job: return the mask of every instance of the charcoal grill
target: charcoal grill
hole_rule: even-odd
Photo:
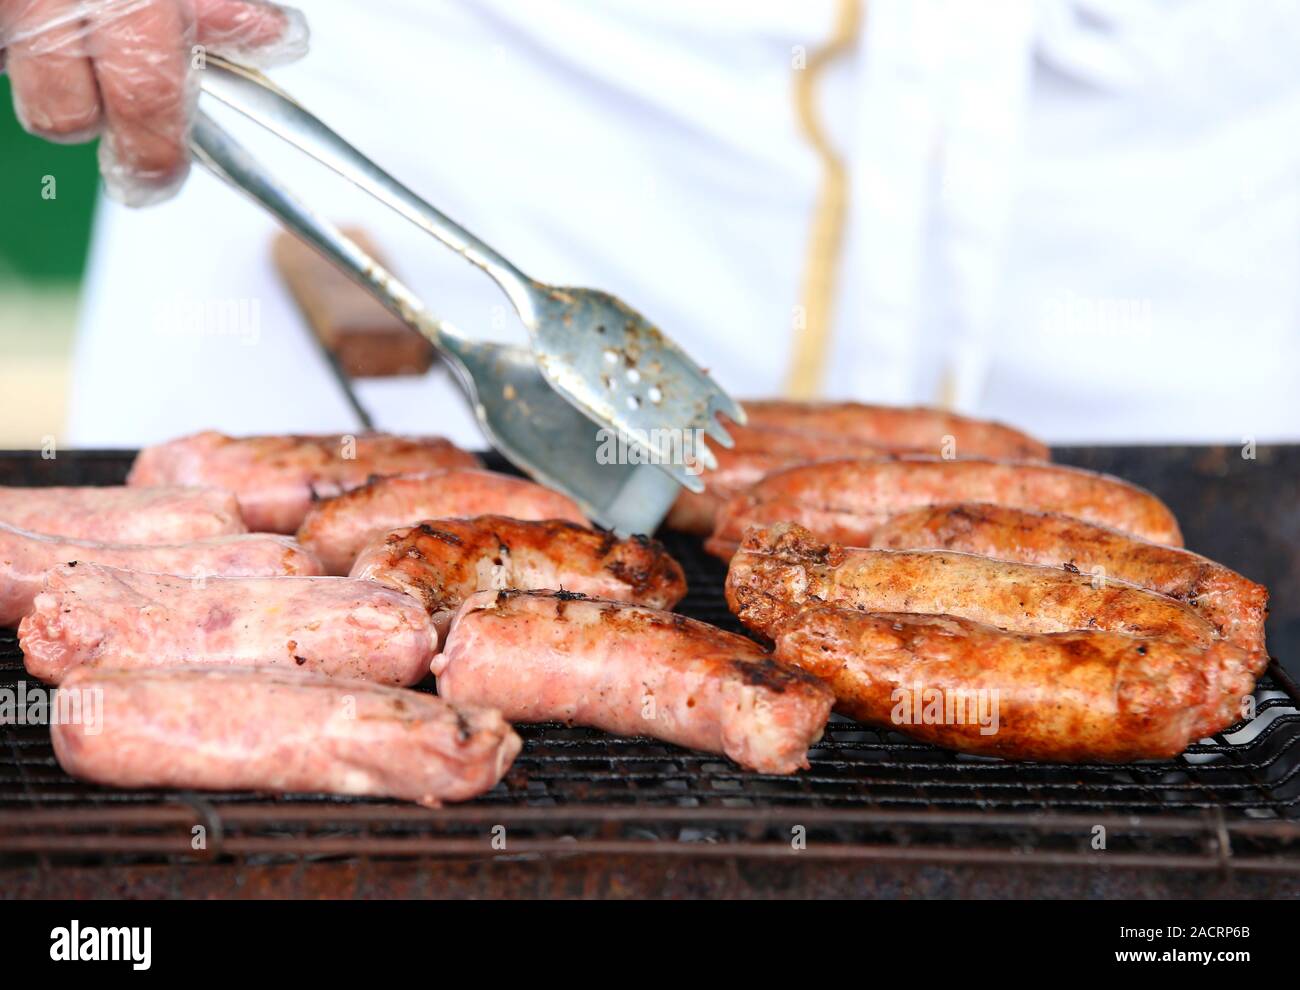
[[[952,753],[838,719],[810,755],[811,769],[787,778],[745,772],[724,759],[641,738],[624,738],[556,724],[520,727],[525,749],[503,783],[472,804],[431,811],[395,802],[327,796],[110,790],[75,781],[59,770],[44,726],[0,725],[0,892],[23,894],[601,894],[1103,894],[1300,894],[1300,687],[1276,659],[1258,686],[1256,715],[1171,760],[1120,765],[1012,763]],[[1270,447],[1244,459],[1235,448],[1077,448],[1058,451],[1058,460],[1117,473],[1157,490],[1178,512],[1191,544],[1274,588],[1269,644],[1275,654],[1300,661],[1300,447]],[[46,460],[33,453],[0,454],[0,484],[120,484],[132,458],[126,452],[82,452]],[[691,590],[680,611],[737,630],[721,596],[724,569],[693,541],[668,534],[665,541],[687,571]],[[14,633],[0,630],[0,688],[14,690],[25,677]]]

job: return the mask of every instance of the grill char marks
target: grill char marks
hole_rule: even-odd
[[[1188,745],[1235,722],[1254,681],[1239,663],[1239,653],[1221,642],[1200,649],[1164,640],[1141,640],[1114,632],[1076,631],[1045,634],[1014,633],[971,620],[944,615],[873,613],[820,605],[798,613],[777,633],[776,657],[823,678],[836,691],[836,710],[862,722],[897,730],[925,742],[957,750],[1012,759],[1078,762],[1172,758]],[[937,697],[945,707],[942,718],[927,718],[920,712]]]
[[[840,711],[860,720],[895,727],[922,740],[971,752],[1021,759],[1120,761],[1174,756],[1190,743],[1234,723],[1254,685],[1254,665],[1248,652],[1220,637],[1215,627],[1185,603],[1114,579],[1099,583],[1063,567],[1021,563],[943,549],[890,550],[835,547],[794,525],[750,532],[731,564],[726,587],[728,604],[748,627],[774,640],[776,658],[824,678],[835,690]],[[992,737],[968,721],[896,718],[899,695],[919,690],[947,701],[964,695],[998,699],[1002,721]],[[966,525],[973,513],[960,513],[957,525]]]
[[[1030,461],[1021,462],[970,458],[954,459],[909,455],[891,458],[826,460],[797,466],[769,474],[721,507],[707,550],[726,559],[736,550],[748,528],[794,521],[825,539],[853,546],[869,546],[876,530],[900,513],[940,503],[986,502],[1033,510],[1060,512],[1170,546],[1182,546],[1181,532],[1171,511],[1151,493],[1114,477],[1080,469]]]
[[[682,570],[658,542],[642,538],[625,540],[563,520],[522,520],[499,516],[482,516],[473,518],[432,520],[394,531],[363,550],[352,570],[353,577],[364,577],[404,591],[418,598],[443,632],[463,600],[476,591],[548,589],[671,608],[687,591]]]
[[[957,615],[1015,631],[1045,633],[1092,628],[1151,638],[1163,638],[1202,646],[1218,638],[1213,626],[1189,607],[1165,596],[1116,580],[1095,583],[1090,575],[1073,574],[1057,566],[1026,564],[943,550],[883,550],[836,547],[819,540],[797,526],[785,525],[751,533],[730,567],[726,587],[729,606],[748,627],[770,638],[791,613],[815,602],[879,611]]]
[[[941,548],[1017,562],[1060,567],[1099,582],[1114,580],[1128,582],[1188,604],[1223,637],[1250,653],[1253,673],[1259,674],[1267,664],[1264,624],[1268,602],[1268,589],[1219,564],[1185,549],[1170,547],[1132,537],[1119,531],[1060,514],[1019,509],[999,505],[962,503],[926,507],[893,517],[875,533],[871,546],[883,549]]]
[[[473,469],[454,469],[426,474],[382,478],[370,484],[319,503],[305,517],[297,534],[300,541],[317,552],[331,574],[348,574],[360,552],[391,531],[431,521],[445,534],[451,531],[438,520],[494,514],[523,520],[566,520],[581,525],[588,523],[577,504],[565,495],[525,479],[504,474]]]
[[[559,721],[629,735],[647,735],[690,748],[723,753],[744,766],[770,773],[789,773],[807,765],[806,748],[820,737],[834,697],[815,676],[778,664],[752,640],[670,612],[564,592],[481,592],[467,599],[449,631],[446,650],[434,663],[440,694],[453,701],[497,708],[512,722]]]

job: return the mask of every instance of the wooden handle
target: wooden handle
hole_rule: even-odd
[[[351,377],[382,377],[423,374],[431,367],[435,353],[429,343],[308,245],[287,231],[276,236],[272,251],[274,264],[319,340],[334,354],[341,367]],[[385,268],[388,264],[365,231],[345,227],[344,232]]]

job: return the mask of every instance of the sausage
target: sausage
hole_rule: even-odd
[[[962,434],[961,456],[986,455],[1048,460],[1047,447],[1007,428],[931,409],[900,409],[847,403],[827,404],[768,400],[745,404],[751,420],[744,426],[727,423],[734,447],[715,449],[719,467],[703,473],[704,493],[682,492],[664,524],[670,529],[704,537],[713,531],[720,506],[770,473],[792,466],[822,460],[852,458],[859,459],[898,455],[954,454],[958,442],[954,430]],[[946,437],[954,437],[952,444],[945,448]]]
[[[275,793],[315,792],[404,799],[434,808],[444,801],[461,801],[486,792],[500,780],[521,748],[521,740],[497,712],[452,705],[429,694],[315,674],[262,668],[190,667],[123,670],[83,667],[70,674],[58,691],[78,699],[81,709],[100,707],[103,717],[96,726],[85,719],[52,725],[51,735],[57,762],[72,776],[115,787],[269,791]]]
[[[0,487],[0,522],[28,531],[71,539],[124,544],[169,544],[248,532],[234,495],[217,489],[172,487],[140,488],[112,486],[104,487],[64,487],[32,488]]]
[[[718,447],[714,452],[718,462],[718,468],[702,473],[705,490],[698,493],[682,489],[664,522],[664,526],[671,530],[698,536],[707,536],[713,531],[718,510],[731,497],[746,490],[765,475],[808,460],[797,456],[759,452],[739,452]]]
[[[209,666],[270,666],[314,671],[328,675],[398,685],[415,684],[427,674],[438,637],[425,611],[408,596],[369,582],[327,577],[191,578],[128,571],[96,565],[68,565],[51,570],[30,614],[20,624],[19,639],[28,672],[47,682],[60,683],[74,667],[91,664],[120,669],[193,663]]]
[[[128,485],[199,484],[219,487],[235,493],[248,526],[253,530],[293,534],[314,502],[364,484],[374,476],[419,473],[459,467],[478,467],[480,459],[441,437],[409,437],[384,434],[230,437],[211,430],[147,448],[139,453],[128,477]]]
[[[313,506],[298,532],[298,540],[318,554],[331,574],[347,574],[364,546],[391,530],[432,519],[494,514],[523,519],[558,519],[586,525],[587,520],[573,500],[544,486],[519,478],[488,471],[461,469],[426,475],[378,479],[362,487]]]
[[[1041,463],[981,459],[947,460],[927,457],[907,456],[885,459],[840,459],[793,467],[766,476],[746,492],[731,499],[720,510],[715,531],[705,548],[724,559],[731,556],[748,526],[795,522],[826,539],[858,547],[869,544],[875,530],[893,515],[928,505],[966,501],[984,502],[1020,508],[1060,512],[1160,543],[1181,547],[1182,537],[1173,512],[1151,493],[1110,476],[1077,468]]]
[[[1264,626],[1269,596],[1267,589],[1222,565],[1184,549],[1169,547],[1131,537],[1118,531],[1057,513],[1036,512],[994,505],[966,503],[928,507],[895,516],[875,531],[870,546],[883,549],[937,548],[980,554],[1000,559],[1078,569],[1096,580],[1118,579],[1152,590],[1187,604],[1214,626],[1222,637],[1247,651],[1252,661],[1252,671],[1258,675],[1268,663]]]
[[[1239,721],[1254,681],[1220,645],[1202,649],[1104,631],[1076,631],[1042,634],[1006,631],[968,619],[931,615],[862,612],[825,605],[802,611],[779,629],[775,656],[825,679],[836,691],[836,710],[857,720],[896,730],[928,743],[972,753],[1024,760],[1120,762],[1173,757],[1198,740]]]
[[[700,493],[682,490],[664,523],[668,529],[706,537],[713,531],[718,511],[727,500],[744,491],[770,473],[789,467],[821,459],[849,456],[870,457],[891,453],[885,448],[849,438],[828,437],[765,429],[748,430],[736,435],[736,449],[718,448],[714,450],[718,466],[701,474],[706,489]]]
[[[127,569],[193,576],[267,577],[281,575],[320,575],[324,571],[318,559],[290,538],[266,534],[241,534],[170,545],[129,545],[70,540],[33,533],[0,523],[0,626],[15,626],[30,610],[48,569],[69,561],[100,564]]]
[[[730,452],[740,454],[761,453],[801,462],[814,460],[853,457],[867,457],[896,453],[924,453],[928,451],[849,433],[809,431],[794,427],[783,427],[750,423],[742,427],[728,421],[725,426],[734,441]],[[728,448],[715,448],[716,454]]]
[[[743,401],[747,417],[747,426],[727,427],[737,439],[746,432],[757,429],[770,429],[855,438],[888,447],[920,450],[936,456],[957,457],[982,457],[1045,461],[1050,459],[1050,450],[1046,445],[1022,432],[996,422],[971,418],[940,409],[920,407],[896,407],[847,402],[805,402],[768,399]]]
[[[1096,584],[1089,575],[1058,568],[1004,561],[971,554],[937,550],[876,550],[844,547],[823,542],[796,526],[786,525],[752,532],[730,566],[726,581],[727,604],[746,626],[771,639],[782,622],[809,604],[829,603],[874,612],[909,612],[953,615],[1017,632],[1048,633],[1084,629],[1105,630],[1139,637],[1168,639],[1203,646],[1219,639],[1213,626],[1189,607],[1163,595],[1116,580]]]
[[[500,516],[482,516],[474,518],[434,520],[394,531],[364,549],[352,567],[351,577],[375,581],[411,595],[423,604],[443,637],[454,612],[468,596],[478,591],[505,589],[560,589],[663,609],[672,608],[687,592],[683,571],[658,541],[639,536],[625,540],[562,520],[521,520]]]
[[[523,722],[559,720],[628,735],[647,735],[693,749],[724,753],[743,767],[783,775],[808,765],[805,751],[822,735],[834,694],[813,676],[777,663],[752,641],[673,613],[564,592],[504,591],[478,593],[467,599],[452,623],[445,650],[433,663],[440,695],[454,702],[500,708],[508,720]]]

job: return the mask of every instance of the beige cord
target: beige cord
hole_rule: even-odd
[[[828,140],[816,113],[816,88],[826,67],[855,49],[863,17],[864,0],[839,0],[834,31],[829,41],[809,54],[805,68],[794,72],[794,97],[796,113],[801,129],[821,159],[824,173],[815,203],[801,288],[803,323],[796,327],[785,391],[790,399],[812,399],[821,393],[829,348],[834,308],[836,280],[844,238],[849,192],[847,165]]]

